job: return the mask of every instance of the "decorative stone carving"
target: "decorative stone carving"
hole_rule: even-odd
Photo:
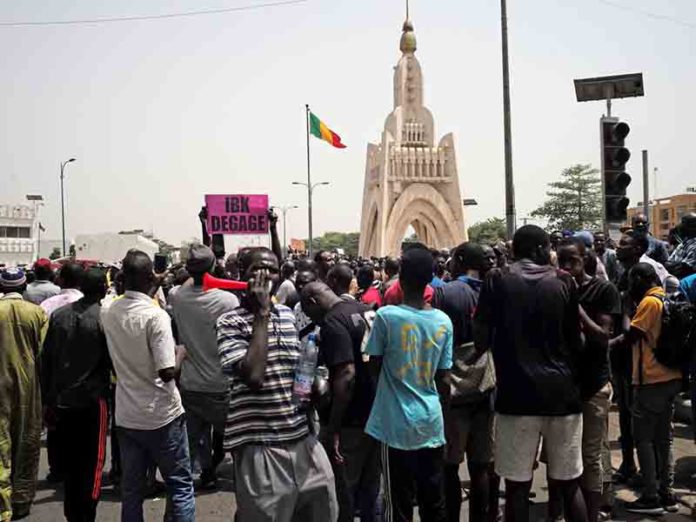
[[[432,114],[423,104],[423,83],[421,67],[415,55],[416,40],[411,21],[404,22],[400,45],[402,55],[394,70],[394,108],[386,119],[381,144],[369,143],[367,148],[359,252],[363,256],[375,256],[398,255],[407,227],[412,226],[421,241],[434,248],[450,248],[467,239],[459,184],[453,134],[445,134],[436,146],[434,139],[434,124]]]

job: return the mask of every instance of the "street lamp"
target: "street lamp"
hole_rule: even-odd
[[[299,205],[286,205],[278,207],[273,207],[278,209],[282,212],[283,218],[283,243],[285,248],[286,254],[288,250],[287,235],[287,228],[286,219],[287,211],[299,208]]]
[[[65,216],[64,193],[64,169],[67,164],[76,161],[75,157],[60,163],[60,173],[61,195],[61,205],[62,227],[62,249],[63,257],[67,256],[66,255],[66,247],[65,224]]]
[[[315,188],[319,186],[325,185],[329,185],[329,182],[320,182],[311,184],[304,182],[293,181],[292,184],[307,187],[308,197],[308,228],[309,242],[308,251],[311,259],[313,251],[312,245],[313,235],[312,203],[312,195]]]

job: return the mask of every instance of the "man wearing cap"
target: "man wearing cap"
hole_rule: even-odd
[[[40,258],[34,264],[33,268],[35,276],[35,281],[27,285],[27,289],[24,293],[24,299],[38,305],[48,298],[58,295],[61,291],[60,287],[54,284],[51,280],[53,274],[51,266],[51,261],[45,258]]]
[[[38,306],[22,299],[22,294],[26,286],[26,277],[21,269],[8,269],[0,274],[0,293],[4,294],[0,302],[0,520],[20,519],[28,516],[35,493],[40,451],[40,439],[42,426],[40,389],[37,362],[48,324],[47,314]]]
[[[186,269],[193,280],[193,285],[184,285],[169,299],[179,336],[179,341],[185,346],[186,356],[183,361],[180,379],[180,391],[186,415],[190,452],[192,463],[198,455],[202,469],[201,478],[201,487],[215,487],[215,468],[218,463],[214,462],[211,453],[211,428],[222,435],[229,403],[227,379],[222,372],[217,346],[216,323],[220,316],[238,307],[240,302],[234,294],[218,289],[203,291],[203,276],[215,267],[215,256],[210,248],[201,244],[194,244],[189,248]],[[198,451],[200,438],[207,442],[202,451]]]
[[[594,249],[595,240],[593,235],[590,231],[584,230],[576,232],[573,236],[578,241],[580,241],[584,244],[586,251],[593,251]],[[606,268],[602,260],[597,255],[595,273],[589,273],[592,271],[588,270],[588,274],[601,280],[609,281],[609,279]]]

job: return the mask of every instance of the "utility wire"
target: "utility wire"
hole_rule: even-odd
[[[656,13],[651,12],[638,8],[611,1],[612,0],[598,0],[599,2],[616,8],[640,14],[658,20],[667,21],[681,25],[692,29],[696,29],[696,23],[691,22]]]
[[[282,0],[278,1],[249,5],[224,8],[210,9],[194,11],[135,16],[111,17],[90,19],[68,20],[40,21],[0,22],[0,27],[12,27],[45,26],[95,24],[121,22],[166,19],[225,13],[231,12],[252,10],[304,3],[310,0]]]

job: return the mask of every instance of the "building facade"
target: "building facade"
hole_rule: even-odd
[[[652,235],[661,239],[667,240],[669,231],[680,223],[682,216],[690,212],[696,212],[696,194],[692,193],[684,193],[663,198],[659,198],[650,202],[649,213],[650,231]],[[644,210],[641,203],[637,207],[627,209],[628,219],[627,225],[630,225],[632,216],[638,214],[642,214]]]
[[[36,244],[36,215],[34,207],[24,204],[0,204],[0,265],[9,266],[20,266],[29,265],[35,260]]]
[[[367,147],[359,251],[360,256],[375,256],[398,255],[408,227],[412,227],[420,241],[434,248],[451,248],[465,240],[466,233],[453,137],[451,132],[436,141],[433,115],[423,103],[423,78],[420,64],[415,55],[416,41],[413,26],[408,18],[404,23],[400,43],[401,56],[394,70],[393,109],[386,119],[380,143],[369,143]]]

